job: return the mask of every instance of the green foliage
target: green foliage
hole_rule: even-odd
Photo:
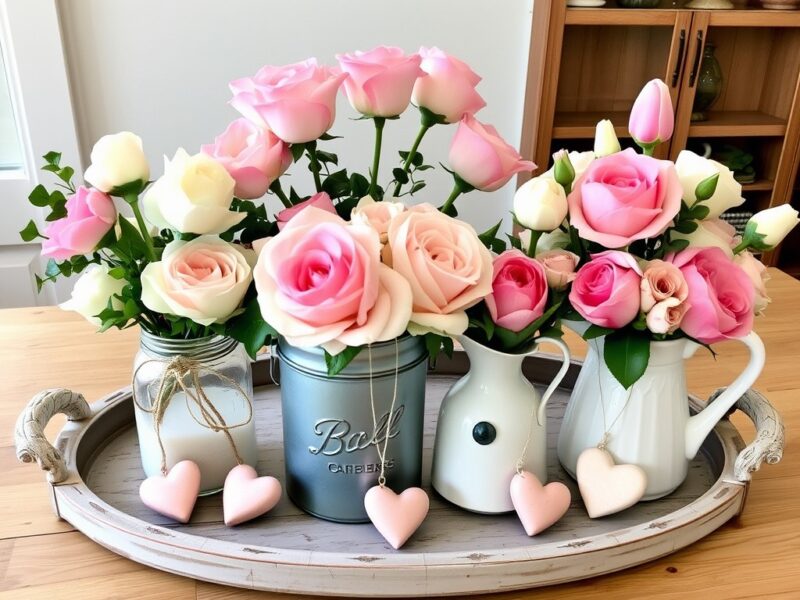
[[[253,293],[249,301],[246,301],[244,312],[226,322],[226,334],[242,343],[250,357],[254,359],[260,349],[278,337],[277,331],[268,324],[263,318],[257,299]]]
[[[611,328],[607,328],[592,324],[584,333],[582,337],[587,341],[599,337],[608,335],[614,332],[615,330]]]
[[[38,231],[36,223],[31,219],[28,224],[19,232],[22,240],[26,242],[29,242],[37,238],[48,239],[48,238]]]
[[[604,360],[610,372],[625,389],[629,389],[644,373],[649,362],[650,344],[650,337],[648,333],[631,328],[624,328],[615,331],[606,336],[604,344]]]
[[[495,337],[497,342],[494,346],[506,352],[514,352],[526,346],[535,336],[538,331],[546,326],[551,325],[554,316],[561,306],[563,298],[551,304],[544,314],[519,332],[514,332],[502,327],[496,326]]]
[[[499,222],[478,236],[481,242],[490,250],[498,254],[503,253],[506,249],[506,243],[503,239],[498,237],[498,233],[503,221],[502,218]]]
[[[440,335],[435,333],[429,332],[424,335],[424,339],[429,358],[430,364],[435,364],[441,351],[444,351],[445,355],[452,358],[454,347],[453,340],[449,337]]]
[[[710,199],[715,193],[719,178],[719,173],[715,173],[699,182],[695,189],[695,198],[698,203]]]
[[[362,351],[363,347],[352,347],[348,346],[341,352],[335,355],[331,355],[325,350],[324,355],[327,370],[328,377],[333,377],[339,373],[348,366],[356,356]]]

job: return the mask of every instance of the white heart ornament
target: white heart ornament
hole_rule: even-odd
[[[528,536],[533,536],[545,530],[562,518],[569,508],[571,500],[571,495],[567,486],[560,482],[552,482],[546,485],[542,485],[538,478],[530,472],[524,471],[513,476],[510,486],[510,494],[513,506]]]
[[[232,468],[225,480],[223,492],[223,511],[225,524],[230,527],[240,524],[255,518],[271,510],[280,500],[282,490],[280,482],[276,478],[269,476],[259,477],[255,469],[248,465],[242,464]]]
[[[183,460],[174,465],[166,475],[156,475],[143,480],[139,490],[140,498],[144,504],[156,512],[182,523],[188,522],[197,499],[200,488],[201,476],[199,466],[191,460]]]
[[[420,488],[414,487],[406,489],[399,495],[389,488],[385,486],[376,485],[368,490],[364,499],[364,505],[369,518],[378,531],[395,549],[399,549],[421,525],[429,511],[429,499],[425,491]]]
[[[590,448],[583,451],[578,458],[576,472],[579,489],[590,518],[597,518],[619,512],[636,504],[644,495],[647,483],[646,473],[638,465],[626,464],[616,465],[612,456],[608,451],[600,448]]]

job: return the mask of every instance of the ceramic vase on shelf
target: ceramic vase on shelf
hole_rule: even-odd
[[[689,464],[713,428],[756,380],[764,366],[765,356],[763,344],[758,336],[752,332],[739,340],[750,350],[749,364],[728,388],[696,415],[690,417],[684,362],[701,346],[686,338],[650,343],[650,358],[646,371],[630,390],[625,390],[609,371],[603,359],[604,337],[590,340],[586,358],[571,395],[561,427],[558,443],[558,456],[563,467],[574,477],[578,457],[583,450],[597,446],[606,428],[610,426],[607,448],[617,464],[636,464],[647,474],[647,485],[643,500],[653,500],[669,494],[682,484],[687,475]],[[582,323],[569,326],[580,334],[589,323]]]
[[[161,338],[142,331],[139,350],[134,361],[135,414],[142,464],[147,477],[160,474],[162,457],[159,436],[168,468],[183,460],[191,460],[201,468],[201,495],[213,493],[221,490],[228,472],[238,463],[231,441],[243,462],[255,467],[257,459],[255,421],[252,403],[253,392],[250,360],[241,344],[229,337],[215,336],[186,340]],[[169,400],[157,431],[155,420],[159,394],[163,400]],[[198,403],[198,385],[219,416]],[[170,366],[178,368],[182,385],[177,384],[172,376],[164,376]],[[225,432],[214,427],[220,424],[228,428],[229,437]],[[191,361],[181,366],[176,360]]]
[[[422,337],[403,336],[396,340],[372,344],[370,356],[366,347],[337,375],[329,378],[322,348],[298,348],[281,339],[278,345],[287,494],[299,508],[317,517],[341,523],[362,523],[370,521],[363,506],[365,493],[377,483],[381,465],[376,446],[389,439],[385,457],[386,485],[398,493],[421,484],[424,407],[428,354]],[[371,397],[374,401],[376,427],[373,423]]]
[[[544,483],[547,479],[546,404],[568,371],[570,360],[569,351],[564,343],[557,339],[539,338],[531,352],[516,354],[509,354],[488,348],[462,335],[459,340],[470,360],[470,371],[451,387],[442,402],[437,424],[433,461],[432,484],[437,492],[452,503],[471,511],[492,514],[510,512],[513,508],[509,491],[511,480],[516,472],[516,464],[530,435],[523,468],[534,474]],[[554,343],[563,355],[561,368],[542,396],[521,371],[525,357],[537,354],[539,344]]]

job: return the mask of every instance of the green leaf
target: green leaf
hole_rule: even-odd
[[[697,230],[698,226],[697,222],[691,221],[684,221],[679,223],[678,223],[674,229],[682,234],[689,234]]]
[[[364,176],[359,173],[352,173],[350,176],[350,181],[351,195],[359,199],[367,194],[369,189],[369,180]]]
[[[137,227],[132,224],[125,218],[119,218],[118,222],[120,229],[119,239],[114,242],[109,244],[115,252],[121,252],[122,255],[133,259],[140,258],[147,256],[147,247]]]
[[[416,167],[420,167],[423,163],[424,159],[422,153],[416,151],[412,159],[412,164]]]
[[[629,389],[644,373],[648,365],[650,349],[650,334],[629,329],[622,329],[616,331],[605,338],[604,349],[604,360],[610,372],[625,389]]]
[[[408,183],[409,179],[408,174],[402,168],[398,167],[392,170],[393,178],[398,182],[402,184]]]
[[[610,328],[603,327],[593,324],[584,332],[582,338],[588,341],[602,336],[606,336],[615,331],[614,329]]]
[[[305,151],[305,144],[298,143],[296,144],[291,144],[290,149],[292,156],[294,162],[297,162],[303,155]]]
[[[709,207],[700,204],[696,204],[690,211],[691,218],[697,220],[702,220],[706,218],[710,213]]]
[[[421,116],[421,124],[427,127],[430,127],[436,124],[442,124],[446,122],[446,116],[438,114],[420,105],[418,108]]]
[[[330,134],[326,132],[322,134],[319,138],[319,140],[324,141],[328,141],[336,139],[340,139],[343,137]]]
[[[58,167],[62,155],[59,152],[51,151],[47,153],[42,157],[47,163],[47,164],[52,165]]]
[[[67,212],[65,204],[60,205],[55,205],[45,219],[47,222],[51,222],[56,221],[63,218],[67,216]]]
[[[316,153],[317,160],[323,163],[331,163],[338,166],[338,157],[336,154],[320,150],[317,150]]]
[[[682,239],[678,239],[670,242],[667,248],[667,253],[672,252],[679,252],[685,249],[689,246],[689,240]]]
[[[149,182],[142,180],[135,180],[113,188],[109,193],[110,195],[120,197],[129,203],[133,200],[138,200],[138,196],[147,186]]]
[[[41,208],[50,205],[50,195],[43,185],[39,184],[31,191],[28,197],[29,202],[33,205]]]
[[[533,339],[536,333],[541,327],[547,323],[560,307],[564,299],[555,303],[540,317],[519,332],[514,332],[502,327],[496,327],[496,336],[500,340],[503,350],[511,351],[527,343]]]
[[[22,229],[19,233],[23,241],[29,242],[37,238],[50,239],[39,232],[37,227],[34,221],[30,220],[23,230]]]
[[[352,360],[361,352],[362,348],[361,346],[355,347],[348,346],[341,352],[335,355],[331,355],[326,351],[324,352],[328,376],[332,377],[336,375],[349,365]]]
[[[478,236],[483,245],[497,254],[501,253],[506,249],[506,245],[505,241],[497,237],[498,232],[503,223],[502,218],[499,222]]]
[[[424,188],[426,187],[426,182],[422,181],[416,181],[412,186],[412,187],[409,192],[412,195]]]
[[[434,333],[428,333],[424,335],[425,344],[429,355],[429,362],[434,365],[442,348],[445,337]]]
[[[226,324],[226,334],[242,343],[250,357],[254,359],[261,348],[267,344],[268,340],[276,338],[278,334],[263,318],[257,298],[253,297],[246,305],[244,312],[230,320]]]
[[[519,250],[522,250],[522,244],[521,240],[517,237],[510,234],[506,234],[510,244],[512,248]]]
[[[67,166],[65,166],[56,173],[59,179],[68,184],[70,183],[71,179],[74,174],[74,168]]]
[[[435,168],[431,165],[420,165],[414,169],[415,172],[420,171],[425,171]]]
[[[349,195],[350,193],[350,180],[346,169],[341,170],[333,173],[326,177],[322,184],[322,190],[328,193],[331,198],[334,199]]]

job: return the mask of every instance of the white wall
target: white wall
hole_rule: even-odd
[[[488,104],[478,115],[481,121],[492,123],[511,144],[518,146],[521,130],[527,58],[533,0],[406,0],[399,2],[384,0],[225,0],[60,0],[59,6],[82,153],[85,161],[95,139],[106,133],[129,129],[141,135],[155,175],[161,174],[161,157],[182,145],[193,153],[238,115],[228,104],[228,80],[253,74],[263,64],[284,64],[312,56],[331,64],[337,52],[370,48],[378,44],[397,45],[414,52],[421,45],[436,45],[468,62],[484,79],[478,88]],[[345,165],[366,173],[372,150],[371,122],[349,120],[355,115],[341,94],[338,119],[331,132],[346,137],[323,146],[339,154]],[[491,195],[475,192],[459,200],[458,210],[480,230],[503,217],[507,225],[514,183]],[[401,120],[387,123],[383,167],[396,166],[397,149],[408,149],[419,124],[415,109]],[[437,126],[420,148],[427,159],[446,162],[448,145],[455,128]],[[448,175],[439,168],[419,197],[439,205],[452,187]],[[310,186],[295,174],[292,180],[310,193]]]

